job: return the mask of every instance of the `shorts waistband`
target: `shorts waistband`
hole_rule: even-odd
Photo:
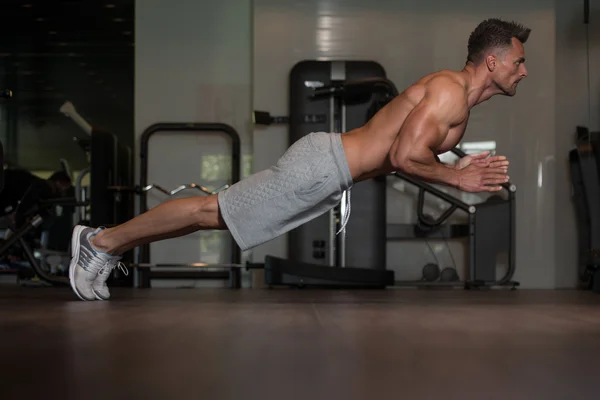
[[[337,166],[339,170],[342,175],[342,190],[346,190],[350,189],[353,185],[353,181],[351,173],[349,167],[346,155],[344,150],[342,141],[341,134],[332,134],[331,136],[333,153]]]

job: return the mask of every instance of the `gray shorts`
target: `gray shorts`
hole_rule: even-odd
[[[218,194],[218,201],[222,217],[238,246],[244,251],[271,240],[327,212],[340,202],[343,192],[351,188],[353,184],[352,178],[342,145],[340,133],[315,132],[305,136],[293,143],[276,164],[267,169],[254,174],[236,183]]]

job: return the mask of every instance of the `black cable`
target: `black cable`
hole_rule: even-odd
[[[425,239],[425,241],[429,249],[432,254],[435,261],[438,265],[439,266],[441,266],[441,264],[435,252],[431,246],[431,245],[427,239]]]
[[[452,261],[453,267],[456,271],[456,263],[449,245],[448,239],[443,232],[443,227],[441,227],[437,230],[439,231],[442,238],[450,255]],[[441,266],[441,264],[437,258],[436,256],[437,263]],[[431,250],[431,247],[428,242],[427,242],[430,247]]]
[[[439,230],[441,237],[444,241],[446,247],[451,258],[453,267],[456,271],[457,266],[456,262],[453,256],[453,254],[450,248],[448,238],[444,235],[443,230],[443,228],[439,228]],[[436,255],[435,257],[435,252],[432,250],[431,245],[427,241],[425,238],[425,240],[434,256],[438,265],[441,265]]]
[[[456,268],[457,269],[456,263],[449,245],[448,238],[444,235],[443,230],[440,230],[448,251],[452,260],[453,267],[456,272]]]

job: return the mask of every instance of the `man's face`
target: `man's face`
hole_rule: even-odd
[[[57,192],[57,194],[61,197],[67,197],[70,193],[72,186],[73,185],[69,182],[64,180],[57,179],[52,181],[55,185]]]
[[[506,49],[497,56],[496,61],[496,65],[493,74],[494,81],[499,88],[506,96],[515,96],[518,83],[527,76],[527,70],[524,64],[525,63],[524,50],[523,44],[515,38],[512,38],[512,47]]]

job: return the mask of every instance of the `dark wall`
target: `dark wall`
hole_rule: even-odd
[[[83,117],[91,124],[113,132],[126,144],[133,146],[134,0],[98,1],[59,1],[55,0],[19,1],[8,0],[0,3],[0,13],[3,17],[3,23],[0,27],[0,87],[13,89],[14,96],[2,109],[0,129],[4,130],[1,136],[6,142],[6,157],[8,162],[32,170],[56,168],[59,158],[66,158],[75,170],[86,166],[85,155],[73,140],[74,136],[85,137],[84,132],[58,110],[65,101],[71,101]]]

